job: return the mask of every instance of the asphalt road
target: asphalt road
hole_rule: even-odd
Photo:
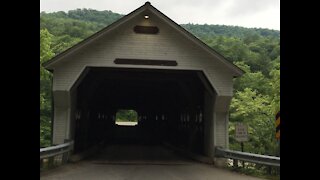
[[[187,159],[176,154],[170,150],[160,146],[151,146],[127,145],[125,146],[115,145],[104,148],[99,154],[76,163],[71,163],[46,172],[40,174],[40,179],[45,180],[54,180],[58,179],[69,180],[136,180],[257,180],[261,178],[247,176],[225,169],[217,168],[212,165],[205,164]]]

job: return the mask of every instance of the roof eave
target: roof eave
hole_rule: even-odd
[[[204,49],[208,51],[208,52],[216,57],[223,63],[229,67],[234,73],[234,76],[238,77],[244,74],[244,71],[237,66],[230,62],[229,60],[219,53],[206,44],[195,36],[185,29],[168,17],[156,8],[153,6],[151,5],[149,6],[153,8],[150,10],[154,12],[152,13],[157,13],[163,16],[164,17],[163,20],[168,21],[176,25],[177,28],[176,29],[184,34],[184,35],[192,40]],[[172,27],[176,28],[173,26],[172,26]],[[169,22],[168,24],[170,24]]]

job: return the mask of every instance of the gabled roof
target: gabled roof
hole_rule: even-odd
[[[153,6],[152,6],[150,2],[146,2],[145,4],[127,15],[124,16],[117,21],[106,27],[94,34],[75,45],[64,51],[43,64],[44,67],[49,70],[52,70],[52,65],[61,60],[65,57],[71,54],[77,50],[89,44],[97,39],[103,35],[113,30],[122,24],[126,23],[126,22],[135,17],[141,13],[147,10],[151,11],[153,13],[163,20],[169,25],[177,30],[188,39],[192,41],[203,49],[208,52],[222,62],[234,72],[236,77],[241,76],[244,72],[244,71],[232,63],[228,60],[222,55],[207,45],[189,32],[169,18]]]

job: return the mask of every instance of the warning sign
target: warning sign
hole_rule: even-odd
[[[276,116],[276,123],[275,121],[276,129],[276,136],[277,140],[280,140],[280,111],[279,111]]]
[[[235,129],[235,139],[240,142],[248,141],[248,138],[247,125],[241,123],[237,123]]]

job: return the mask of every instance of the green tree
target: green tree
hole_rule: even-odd
[[[250,88],[257,91],[259,93],[263,94],[267,94],[271,91],[270,80],[263,75],[262,72],[258,71],[256,72],[252,72],[249,65],[245,64],[245,62],[241,61],[237,61],[239,62],[235,62],[235,66],[236,65],[246,72],[245,73],[245,74],[240,77],[235,79],[234,84],[234,89],[238,91],[242,91],[246,88]]]
[[[279,110],[280,112],[280,65],[279,58],[274,62],[273,69],[272,71],[271,69],[270,75],[271,79],[269,85],[270,83],[272,99],[271,102],[274,114],[276,114]]]
[[[60,36],[59,36],[53,39],[52,44],[52,51],[56,54],[58,54],[71,47],[76,44],[82,40],[81,38],[73,37],[69,36],[68,34]]]
[[[247,151],[254,153],[262,154],[275,155],[276,151],[276,142],[274,134],[275,131],[274,126],[274,115],[271,104],[269,96],[260,94],[257,91],[250,88],[245,88],[244,91],[240,91],[236,93],[233,99],[231,104],[230,115],[230,143],[230,147],[234,149],[240,150],[239,144],[235,142],[234,135],[234,127],[236,122],[243,122],[248,125],[249,140],[250,141],[246,143]]]
[[[51,47],[52,35],[46,29],[42,29],[41,31],[40,29],[40,147],[45,147],[50,145],[51,135],[51,75],[48,71],[43,68],[42,63],[43,63],[50,59],[54,54],[51,49]]]
[[[118,110],[118,112],[116,114],[116,121],[121,121],[119,122],[123,121],[136,122],[138,121],[138,115],[136,111],[134,110]]]

